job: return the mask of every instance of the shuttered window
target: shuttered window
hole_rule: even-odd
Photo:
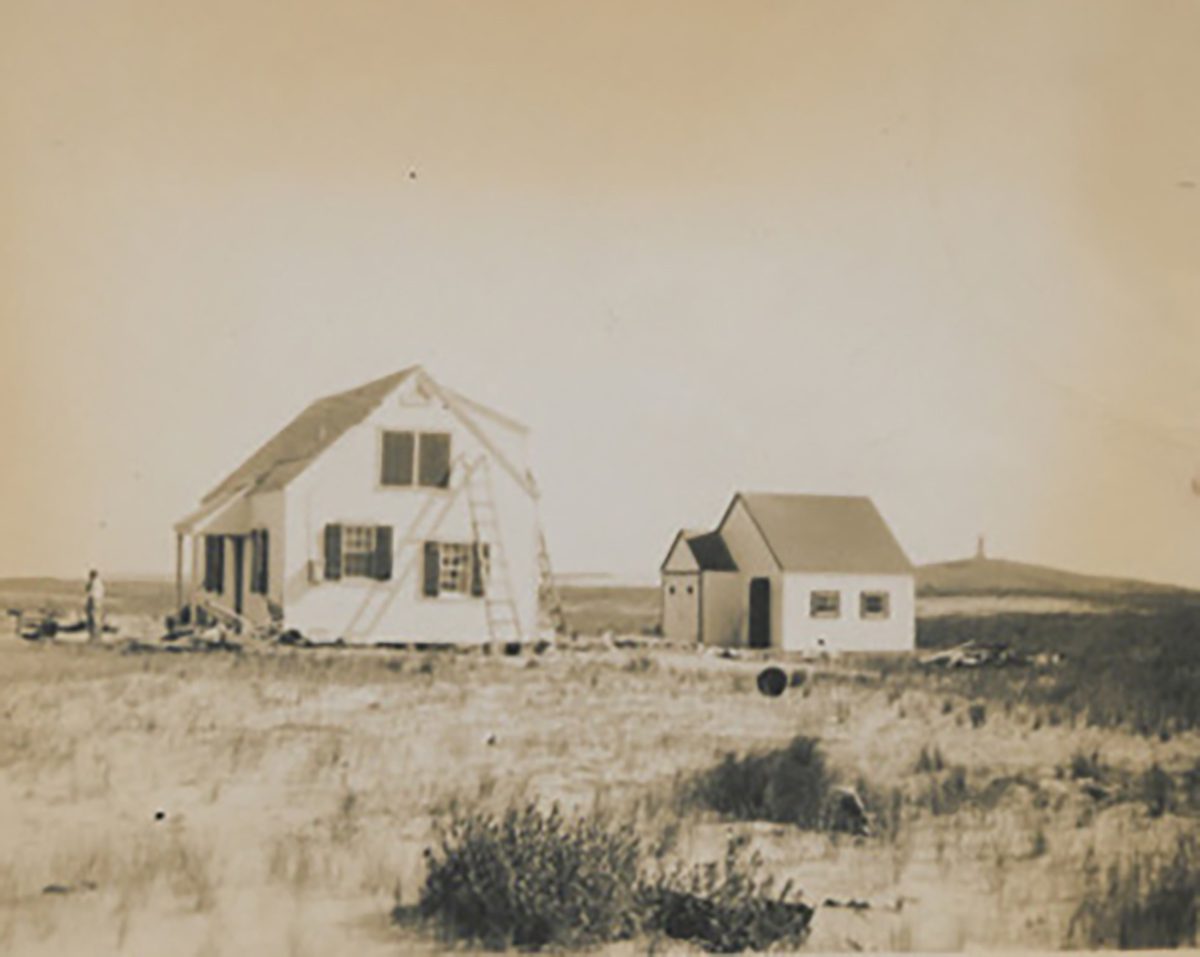
[[[423,593],[427,596],[434,597],[445,594],[469,595],[479,597],[485,594],[490,571],[490,546],[485,543],[461,543],[427,542],[424,547],[424,570]]]
[[[344,526],[342,538],[343,553],[342,557],[343,573],[346,577],[373,577],[373,566],[375,550],[375,530],[373,526]]]
[[[217,535],[208,535],[204,537],[205,545],[205,562],[204,589],[210,593],[219,594],[223,593],[224,575],[224,537]]]
[[[325,538],[326,579],[338,579],[342,577],[365,577],[380,580],[390,580],[393,570],[393,531],[391,526],[351,525],[326,525]]]
[[[389,486],[412,486],[414,477],[415,436],[413,432],[385,431],[382,438],[381,484]]]

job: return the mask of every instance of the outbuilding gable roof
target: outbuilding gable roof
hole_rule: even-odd
[[[737,571],[737,566],[722,537],[719,532],[713,531],[699,534],[691,535],[687,538],[687,544],[702,571]]]
[[[740,500],[782,570],[817,573],[900,574],[913,572],[911,563],[872,501],[868,497],[770,493],[737,493],[720,525]]]
[[[693,530],[683,529],[677,533],[659,569],[666,571],[682,540],[696,565],[695,571],[737,571],[737,566],[723,539],[716,531]]]

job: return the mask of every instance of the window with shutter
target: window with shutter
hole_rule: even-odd
[[[375,566],[377,531],[375,526],[346,525],[342,530],[342,574],[347,577],[375,577]]]

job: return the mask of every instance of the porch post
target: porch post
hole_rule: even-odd
[[[183,610],[183,597],[184,593],[183,578],[184,536],[182,532],[177,532],[176,537],[176,604],[175,614],[177,615]]]

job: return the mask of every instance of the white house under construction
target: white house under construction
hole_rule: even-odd
[[[729,647],[772,648],[785,651],[911,651],[915,645],[914,569],[870,498],[854,496],[740,493],[733,497],[714,531],[678,532],[661,566],[664,634],[671,640]]]
[[[441,385],[418,365],[347,391],[317,400],[204,497],[198,509],[177,524],[177,584],[181,605],[206,607],[216,616],[231,614],[260,626],[274,621],[315,641],[466,643],[524,640],[536,635],[541,559],[535,487],[527,462],[527,429],[521,424]]]

